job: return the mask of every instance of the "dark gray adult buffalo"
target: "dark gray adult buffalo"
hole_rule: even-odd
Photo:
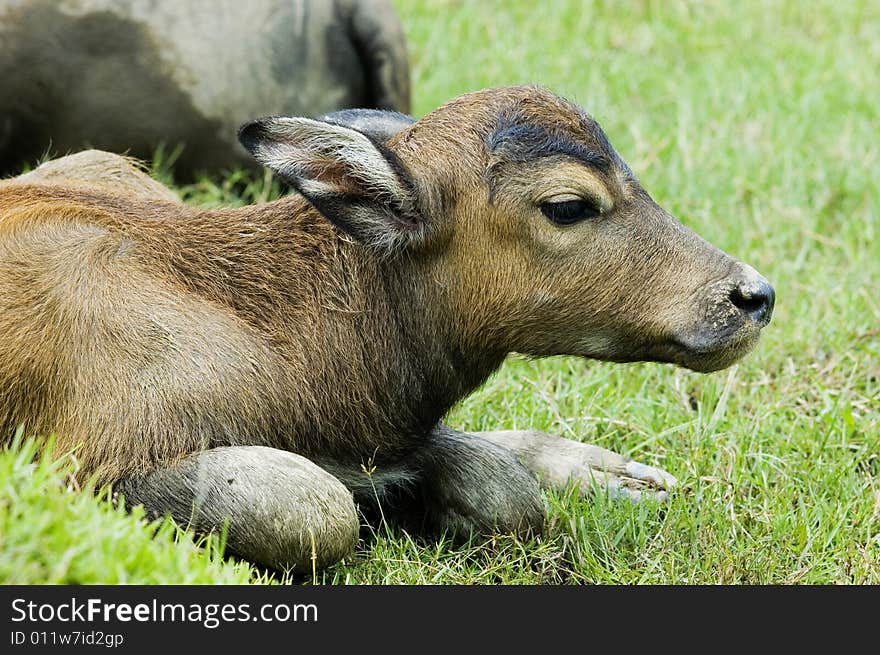
[[[237,126],[254,116],[274,114],[318,115],[345,107],[371,107],[409,112],[409,73],[401,26],[387,0],[77,0],[0,0],[0,175],[7,175],[45,154],[62,154],[89,146],[150,159],[158,144],[185,145],[174,170],[185,178],[200,170],[216,170],[254,162],[236,140]]]

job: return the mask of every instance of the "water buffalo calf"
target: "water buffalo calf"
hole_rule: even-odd
[[[545,513],[538,485],[594,484],[620,493],[661,495],[674,482],[670,475],[602,449],[529,430],[464,434],[440,422],[449,409],[487,379],[511,351],[534,356],[565,354],[619,362],[653,359],[707,372],[728,366],[754,346],[773,309],[774,291],[761,275],[701,239],[655,204],[594,121],[578,107],[540,87],[513,87],[476,92],[453,100],[416,122],[403,114],[350,110],[319,119],[268,117],[243,126],[238,138],[255,157],[300,192],[273,202],[233,209],[204,209],[183,205],[121,157],[91,151],[51,163],[0,185],[0,435],[6,441],[20,423],[32,434],[57,434],[59,449],[75,448],[82,472],[115,484],[128,500],[207,531],[229,520],[229,549],[255,561],[278,567],[325,566],[350,553],[359,534],[355,501],[367,515],[377,504],[385,517],[415,531],[467,533],[541,531]]]
[[[409,72],[402,30],[388,0],[0,0],[0,177],[50,152],[63,154],[89,146],[149,159],[163,142],[169,150],[184,145],[174,170],[184,180],[200,170],[212,171],[255,164],[234,137],[238,125],[256,115],[277,114],[312,116],[347,107],[367,107],[409,112]]]

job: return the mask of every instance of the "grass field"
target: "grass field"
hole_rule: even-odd
[[[530,361],[514,357],[488,383],[447,417],[450,424],[461,429],[536,428],[604,446],[673,472],[682,482],[667,504],[637,504],[549,495],[549,529],[544,537],[522,543],[507,536],[462,547],[416,543],[401,533],[382,531],[350,559],[317,576],[320,583],[880,583],[880,110],[880,3],[865,1],[803,2],[473,2],[396,0],[411,48],[416,116],[469,89],[516,83],[539,83],[583,104],[597,119],[656,201],[712,242],[759,269],[777,288],[777,310],[757,350],[735,368],[707,376],[652,363],[623,366],[565,358]],[[80,492],[67,492],[65,463],[31,465],[25,446],[0,457],[0,580],[20,582],[203,582],[286,581],[217,557],[213,543],[200,554],[192,540],[165,523],[148,525]],[[195,203],[241,202],[228,181],[200,183],[182,190]],[[258,182],[250,187],[253,197],[271,196],[272,189]]]

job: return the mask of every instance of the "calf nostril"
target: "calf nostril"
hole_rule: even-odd
[[[732,304],[748,315],[757,322],[765,324],[769,321],[775,301],[775,293],[771,285],[762,279],[757,283],[753,281],[739,284],[730,291],[729,298]]]
[[[750,314],[760,310],[766,304],[766,299],[741,288],[734,288],[730,293],[729,297],[732,303],[740,309]]]

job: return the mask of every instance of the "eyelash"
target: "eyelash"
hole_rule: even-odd
[[[558,225],[565,226],[570,225],[599,216],[601,212],[597,206],[591,202],[581,199],[556,202],[545,202],[540,204],[540,208],[543,214],[552,222]]]

